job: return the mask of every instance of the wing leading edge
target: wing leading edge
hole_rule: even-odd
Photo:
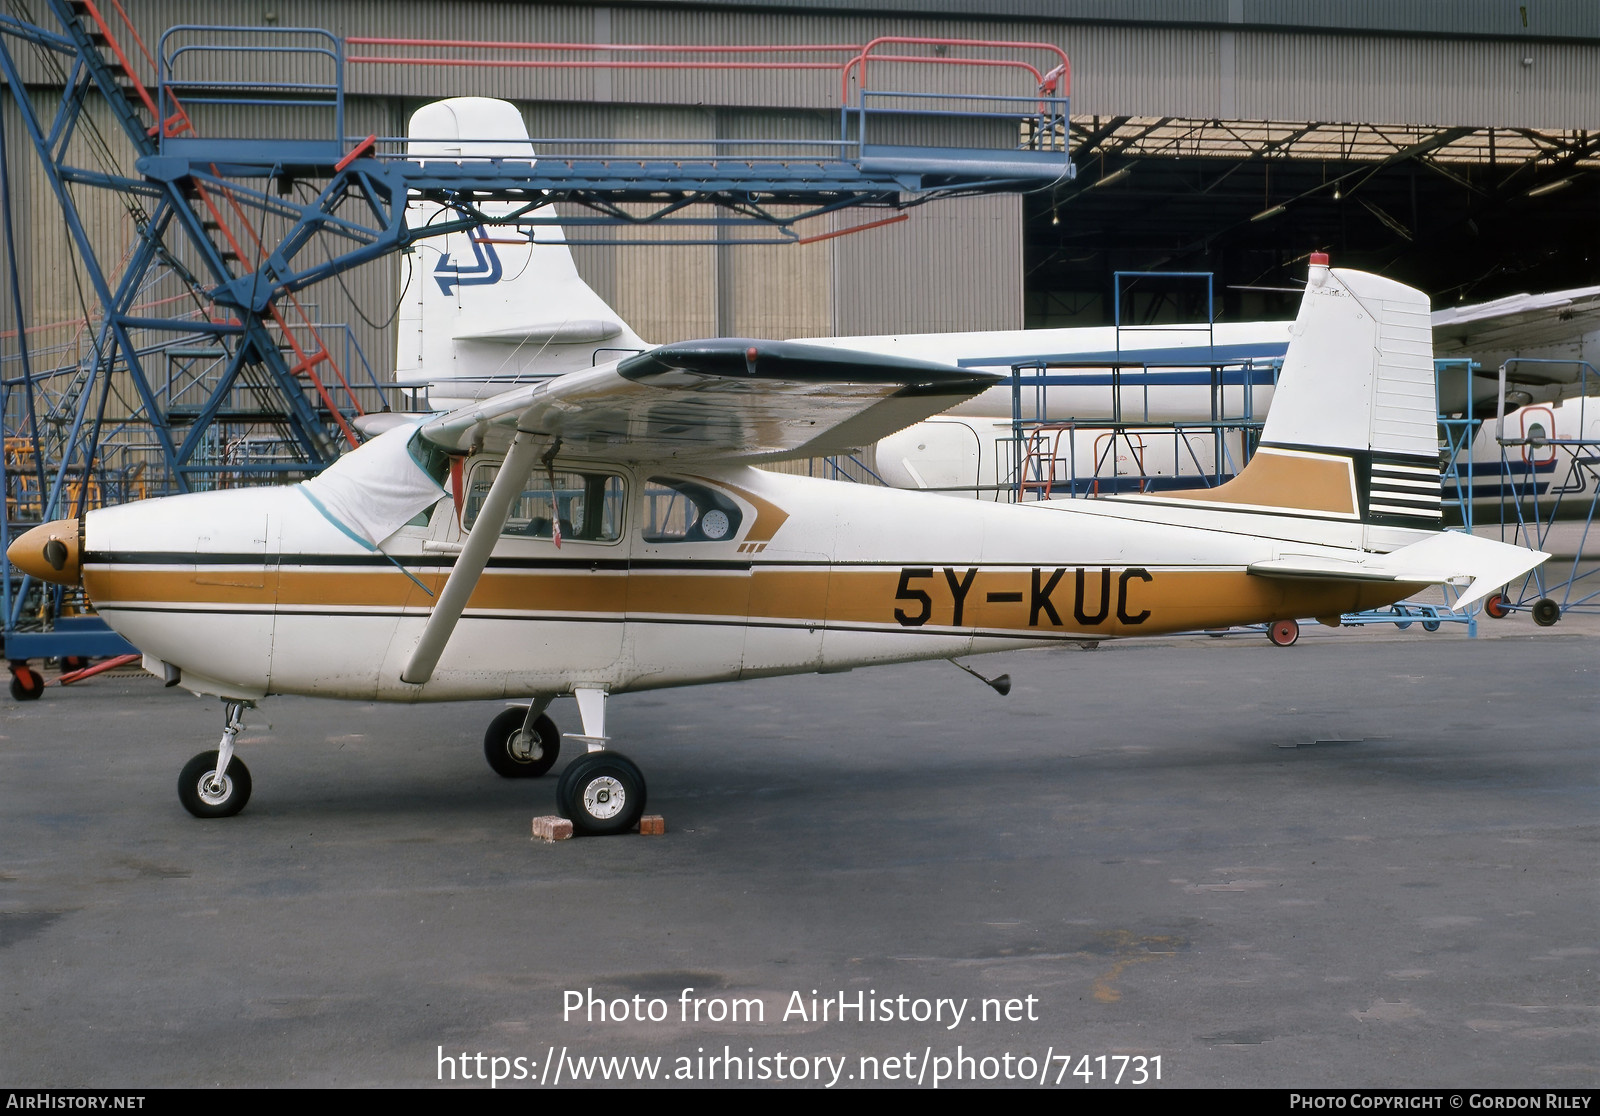
[[[516,431],[562,439],[562,457],[603,457],[610,460],[715,460],[750,463],[850,452],[940,412],[995,385],[1000,377],[923,361],[778,341],[718,339],[667,345],[610,365],[540,381],[433,419],[421,428],[425,439],[455,453],[481,443],[492,450],[506,447]]]

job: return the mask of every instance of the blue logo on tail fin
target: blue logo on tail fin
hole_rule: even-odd
[[[475,261],[471,267],[460,267],[455,264],[451,255],[444,255],[436,267],[434,276],[444,294],[449,296],[452,286],[487,285],[497,283],[503,277],[502,265],[492,243],[485,236],[481,225],[470,231],[469,238]]]

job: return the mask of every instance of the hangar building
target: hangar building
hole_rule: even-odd
[[[709,335],[793,336],[1109,323],[1114,271],[1214,271],[1220,315],[1240,320],[1293,314],[1292,279],[1311,250],[1423,287],[1442,303],[1600,281],[1600,9],[1579,0],[1354,1],[1338,5],[1248,0],[995,0],[980,19],[956,0],[647,3],[367,2],[363,0],[141,1],[125,8],[152,46],[167,28],[190,23],[326,28],[347,42],[348,135],[403,136],[410,112],[430,99],[473,94],[517,102],[534,137],[628,137],[681,141],[828,133],[839,95],[803,74],[696,69],[681,48],[859,44],[884,36],[1058,44],[1069,56],[1075,180],[1036,194],[949,200],[912,211],[909,221],[801,246],[586,244],[575,248],[582,271],[644,338],[659,340]],[[28,299],[22,313],[42,348],[70,346],[89,307],[57,210],[8,97],[5,121],[14,213],[27,215],[17,261]],[[393,367],[392,317],[407,263],[392,256],[315,290],[310,299],[320,321],[345,323],[376,370]],[[683,68],[522,68],[492,63],[559,56],[507,44],[652,47],[652,53],[590,51],[583,59],[681,60]],[[111,258],[128,242],[130,214],[113,193],[84,191],[85,222]],[[1143,321],[1204,314],[1191,289],[1154,286],[1122,311]],[[211,121],[241,134],[294,134],[295,110],[256,106]],[[62,78],[19,48],[18,61],[42,104]],[[125,167],[130,158],[106,119],[104,157]],[[46,16],[44,0],[12,0],[17,18]],[[832,231],[862,222],[859,214],[822,222]],[[358,55],[395,61],[356,65]]]

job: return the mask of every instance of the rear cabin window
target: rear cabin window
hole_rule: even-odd
[[[625,484],[620,476],[608,473],[557,471],[553,475],[537,469],[519,496],[513,502],[501,536],[543,539],[552,539],[555,523],[559,523],[562,540],[613,542],[622,537]],[[463,526],[470,530],[500,468],[499,463],[481,465],[473,470],[465,499]]]
[[[730,498],[705,485],[683,479],[657,476],[649,479],[644,490],[642,535],[645,541],[653,543],[690,542],[716,542],[734,539],[742,519],[742,511]]]

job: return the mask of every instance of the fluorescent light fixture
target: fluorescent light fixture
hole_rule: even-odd
[[[1249,219],[1253,222],[1257,222],[1269,219],[1277,216],[1285,212],[1286,206],[1282,204],[1278,204],[1260,212],[1254,215]]]
[[[1568,176],[1568,177],[1536,187],[1527,191],[1525,196],[1531,198],[1544,196],[1569,186],[1574,181],[1576,176]]]
[[[1096,188],[1112,184],[1128,176],[1131,172],[1131,166],[1124,166],[1110,174],[1103,177],[1098,180],[1093,184],[1093,188]]]

